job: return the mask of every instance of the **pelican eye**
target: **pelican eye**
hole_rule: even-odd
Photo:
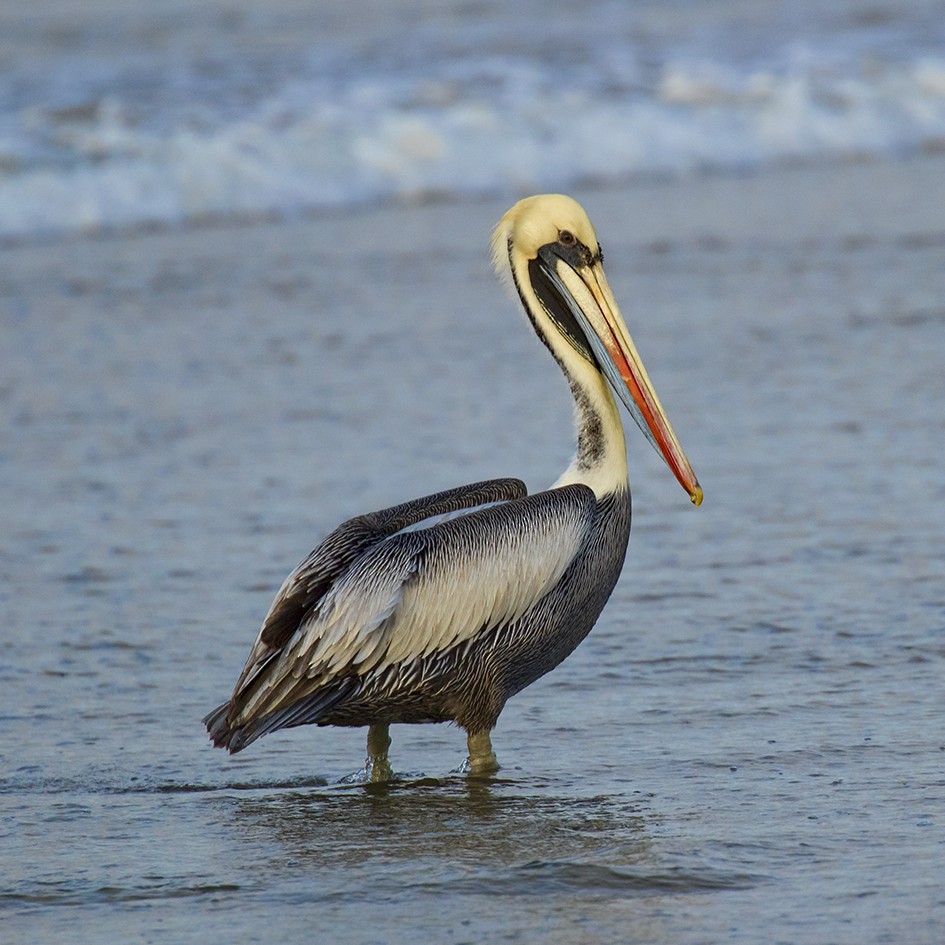
[[[558,234],[558,240],[562,245],[570,247],[577,245],[577,239],[574,234],[567,230],[560,230]]]

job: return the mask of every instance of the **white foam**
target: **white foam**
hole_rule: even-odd
[[[441,62],[439,75],[385,77],[369,74],[337,86],[316,78],[290,82],[241,114],[194,122],[191,115],[144,127],[128,116],[117,100],[106,98],[87,113],[64,117],[35,107],[0,126],[0,235],[12,236],[258,213],[291,213],[376,199],[562,188],[579,179],[619,180],[638,173],[755,166],[768,161],[903,153],[945,140],[945,59],[930,57],[888,64],[865,58],[840,66],[808,56],[797,57],[780,68],[739,70],[710,60],[678,59],[663,65],[653,86],[612,87],[614,51],[607,72],[576,68],[563,82],[560,70],[533,61],[489,59]],[[53,141],[57,160],[47,161],[32,141]]]

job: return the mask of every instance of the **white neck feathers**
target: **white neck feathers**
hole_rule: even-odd
[[[574,347],[549,316],[534,290],[528,275],[527,261],[510,252],[506,243],[505,261],[499,254],[501,234],[497,232],[494,246],[497,268],[502,275],[509,276],[537,334],[549,349],[568,380],[575,402],[575,422],[578,439],[577,451],[571,463],[554,484],[553,488],[581,482],[590,487],[599,498],[629,486],[624,430],[616,402],[606,380],[596,366]]]

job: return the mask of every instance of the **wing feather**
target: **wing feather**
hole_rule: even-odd
[[[371,546],[335,581],[310,611],[282,652],[267,668],[264,680],[241,706],[236,724],[283,709],[300,696],[298,681],[308,679],[307,693],[345,678],[365,679],[469,641],[481,633],[516,621],[554,587],[579,551],[596,512],[594,493],[584,485],[572,485],[486,508],[423,529],[399,532]]]
[[[524,483],[516,479],[497,479],[475,483],[434,494],[348,520],[328,535],[314,551],[286,578],[267,614],[231,697],[231,721],[241,709],[239,697],[251,691],[253,684],[270,675],[274,659],[293,639],[312,612],[340,578],[372,547],[404,529],[421,525],[425,520],[451,514],[482,505],[519,499],[527,493]]]

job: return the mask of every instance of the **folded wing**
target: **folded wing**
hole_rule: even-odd
[[[527,497],[517,480],[498,480],[444,493],[348,522],[331,535],[285,582],[269,613],[226,712],[228,728],[252,727],[253,738],[273,728],[302,723],[293,706],[305,704],[304,721],[310,721],[373,678],[439,653],[520,619],[556,585],[579,551],[594,518],[596,503],[592,490],[577,484]],[[431,517],[483,505],[457,517],[428,524]]]

